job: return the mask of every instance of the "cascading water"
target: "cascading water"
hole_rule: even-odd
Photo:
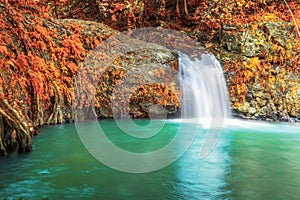
[[[192,59],[187,55],[179,52],[179,76],[183,93],[182,104],[181,117],[184,119],[193,119],[197,118],[200,123],[207,122],[213,120],[223,120],[229,116],[229,103],[228,92],[221,65],[214,55],[210,54],[203,54],[198,58]]]

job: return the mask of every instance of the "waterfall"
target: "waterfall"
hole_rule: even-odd
[[[179,52],[179,77],[182,90],[181,115],[181,119],[193,119],[197,118],[200,123],[205,123],[212,120],[218,120],[223,119],[223,120],[229,116],[229,103],[228,92],[222,68],[219,62],[214,55],[210,54],[203,54],[198,58],[191,59],[188,55]]]

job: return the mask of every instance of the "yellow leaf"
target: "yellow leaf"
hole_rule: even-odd
[[[9,60],[8,62],[7,60],[7,64],[13,66],[15,66],[13,61]]]

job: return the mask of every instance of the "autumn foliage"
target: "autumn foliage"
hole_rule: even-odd
[[[287,105],[289,101],[300,101],[296,98],[299,88],[296,81],[290,81],[286,84],[286,74],[292,72],[295,76],[300,75],[300,46],[299,42],[300,10],[300,3],[295,0],[282,1],[268,0],[206,0],[102,0],[48,0],[44,1],[30,0],[0,0],[0,7],[0,146],[0,152],[19,147],[20,151],[31,150],[31,136],[35,132],[34,128],[46,124],[54,124],[64,122],[70,113],[75,78],[84,61],[95,47],[112,35],[118,33],[97,22],[101,22],[119,31],[129,30],[145,27],[161,27],[183,31],[200,45],[216,54],[223,64],[228,83],[233,108],[240,109],[244,102],[249,101],[250,95],[253,91],[252,86],[256,85],[269,91],[267,95],[274,99],[276,106]],[[162,84],[145,84],[133,90],[130,99],[130,109],[144,109],[140,102],[148,101],[164,106],[171,104],[180,107],[179,92],[170,84]],[[87,103],[92,100],[98,109],[97,114],[101,117],[101,109],[109,106],[111,102],[112,88],[119,83],[126,71],[116,59],[115,68],[104,72],[96,91],[96,99],[90,99],[87,94],[85,99]],[[224,40],[226,32],[237,34],[246,33],[270,44],[268,51],[262,49],[257,55],[240,57],[229,51]],[[295,41],[286,41],[284,46],[268,33],[264,27],[266,22],[283,22],[295,24],[290,32],[294,35]],[[169,74],[162,69],[154,71],[158,76],[168,78]],[[133,112],[129,111],[135,117],[148,117],[149,113],[143,112],[138,116]],[[297,116],[292,108],[287,108],[291,116]],[[288,94],[294,98],[277,97],[279,93],[282,97]],[[172,47],[172,38],[165,42]],[[170,61],[169,65],[176,65],[176,61]]]
[[[64,112],[70,107],[73,90],[73,83],[79,67],[86,56],[88,49],[94,48],[99,42],[102,39],[110,35],[100,35],[98,31],[83,35],[81,31],[81,27],[72,22],[63,24],[49,18],[51,17],[45,14],[49,8],[41,6],[41,10],[38,9],[38,4],[34,4],[36,7],[29,6],[27,1],[23,1],[17,2],[13,1],[12,4],[0,4],[0,10],[1,14],[0,23],[1,27],[0,42],[0,87],[1,103],[0,110],[1,116],[0,120],[4,127],[1,127],[1,150],[12,149],[18,146],[20,151],[30,150],[31,136],[35,132],[33,128],[44,124],[51,124],[62,123],[64,120]],[[5,141],[2,140],[4,134]]]

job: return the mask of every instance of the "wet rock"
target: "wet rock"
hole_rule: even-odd
[[[241,103],[240,108],[239,110],[244,113],[249,113],[250,109],[250,103],[246,102],[242,102],[244,103]]]
[[[249,113],[252,115],[254,115],[256,113],[256,109],[254,107],[250,107],[249,109]]]
[[[267,116],[268,108],[269,107],[264,107],[262,108],[258,111],[260,112],[255,115],[257,118],[262,118],[263,119],[265,117],[269,117],[271,116]]]
[[[279,112],[278,117],[278,118],[280,121],[289,122],[290,119],[288,113],[285,111],[281,111],[283,112]]]

